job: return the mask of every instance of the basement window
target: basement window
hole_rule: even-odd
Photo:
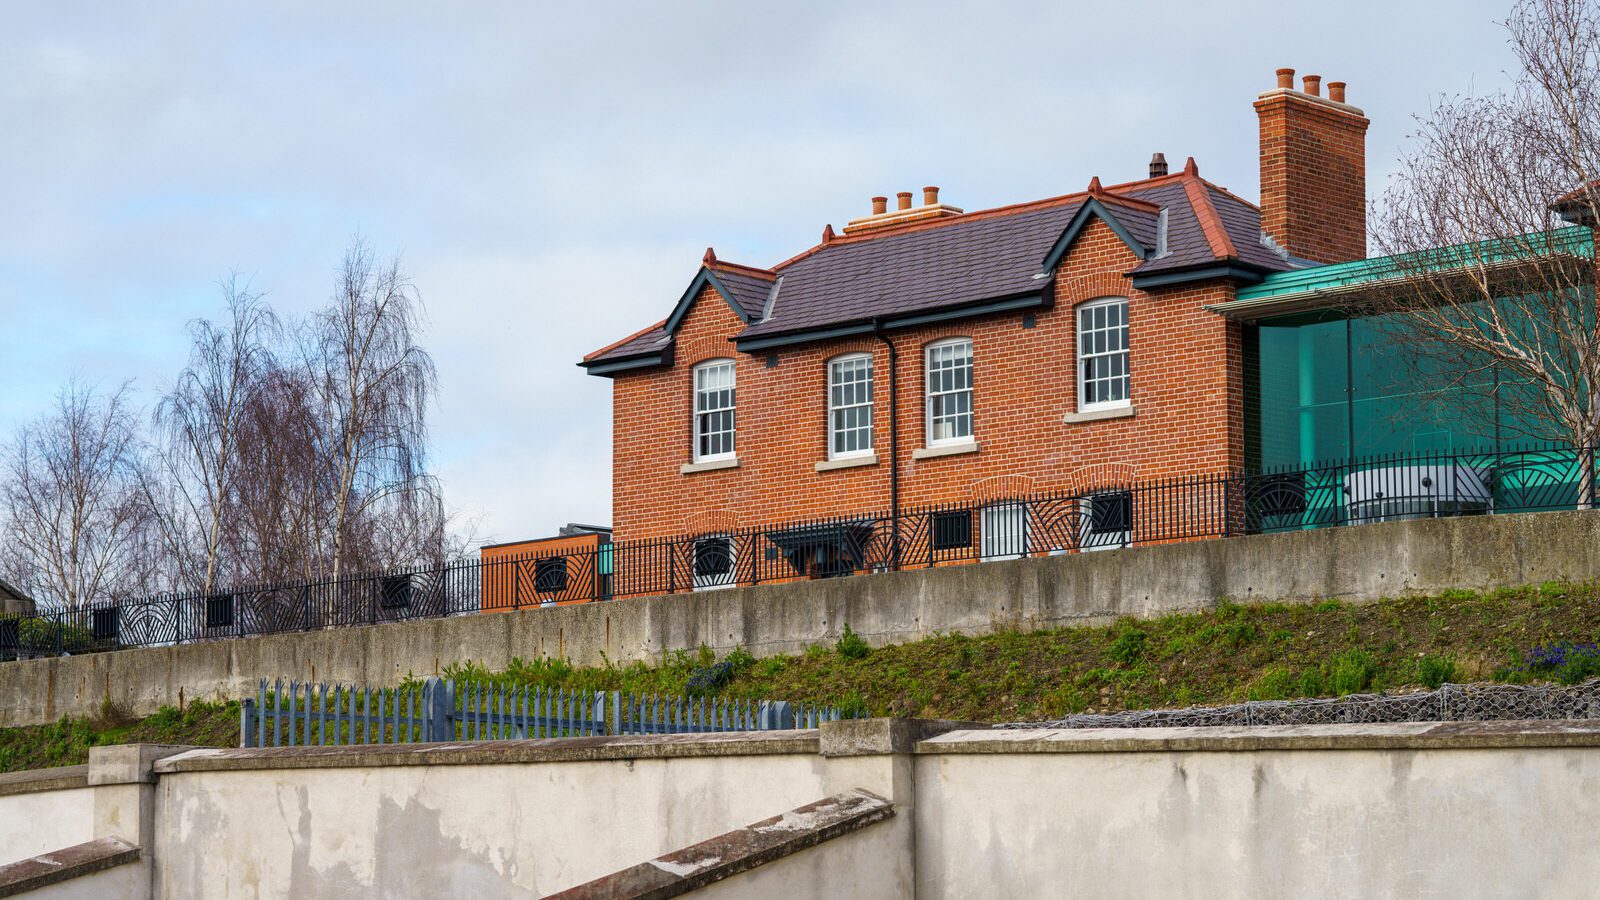
[[[1110,491],[1083,498],[1081,512],[1081,532],[1080,551],[1092,551],[1123,548],[1130,545],[1133,525],[1133,493],[1129,491]]]
[[[949,550],[970,547],[972,542],[972,517],[970,509],[933,513],[930,520],[930,536],[931,546],[934,551]]]
[[[230,627],[234,624],[234,597],[230,594],[215,594],[205,598],[204,610],[205,616],[205,628],[210,629]]]
[[[695,542],[693,552],[693,588],[698,591],[733,587],[736,583],[736,552],[733,538],[724,534],[699,539]]]
[[[1006,502],[987,506],[982,510],[981,523],[981,553],[983,561],[995,561],[1021,558],[1025,554],[1027,542],[1025,504],[1018,502]]]

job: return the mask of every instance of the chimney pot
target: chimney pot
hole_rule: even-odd
[[[909,210],[912,205],[912,192],[907,191],[897,192],[898,210]]]
[[[936,186],[926,186],[923,188],[924,202],[924,206],[936,206],[939,202],[939,188]]]
[[[1346,102],[1346,83],[1341,81],[1336,82],[1329,82],[1327,86],[1329,99],[1335,102],[1342,103]]]
[[[1164,176],[1168,174],[1168,165],[1163,152],[1155,152],[1152,157],[1149,164],[1149,176],[1152,178]]]
[[[871,199],[871,204],[872,214],[877,215],[885,213],[887,208],[887,197],[883,196],[876,196]]]
[[[1276,70],[1278,88],[1292,89],[1294,85],[1295,68],[1280,68]]]
[[[1321,75],[1307,75],[1303,77],[1303,92],[1312,96],[1320,96],[1321,80]]]

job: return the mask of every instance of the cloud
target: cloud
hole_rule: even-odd
[[[609,381],[587,377],[572,364],[583,354],[666,315],[709,244],[724,258],[767,266],[815,243],[823,226],[864,213],[868,196],[939,183],[948,202],[971,209],[1079,190],[1096,173],[1108,182],[1139,177],[1151,151],[1198,156],[1204,174],[1250,197],[1256,192],[1254,97],[1285,63],[1343,78],[1372,118],[1369,185],[1376,190],[1410,122],[1432,95],[1495,79],[1506,66],[1498,1],[1455,4],[1451,16],[1391,3],[1304,8],[1280,2],[1196,4],[1175,1],[1132,4],[991,3],[579,4],[282,3],[253,9],[205,3],[131,7],[65,3],[0,9],[0,256],[0,434],[36,413],[70,374],[114,384],[132,376],[148,397],[183,364],[182,323],[218,311],[216,279],[239,269],[284,312],[306,312],[326,298],[343,244],[358,231],[377,249],[401,252],[427,302],[442,394],[433,424],[448,499],[502,540],[544,534],[567,520],[609,520]]]

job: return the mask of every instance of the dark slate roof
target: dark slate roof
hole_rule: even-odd
[[[769,275],[762,277],[756,273],[747,270],[721,267],[713,267],[713,271],[717,279],[734,295],[731,299],[745,312],[748,319],[755,321],[759,320],[764,310],[767,298],[774,283],[776,276]]]
[[[979,212],[829,241],[774,268],[776,287],[763,270],[714,263],[713,273],[751,323],[736,336],[740,342],[776,344],[789,335],[821,336],[831,329],[859,330],[879,318],[890,322],[937,313],[995,308],[1039,293],[1046,285],[1035,277],[1090,195],[1100,202],[1096,209],[1115,218],[1119,233],[1143,246],[1145,260],[1129,274],[1172,273],[1222,264],[1262,272],[1289,270],[1304,263],[1285,258],[1261,243],[1259,212],[1254,206],[1200,179],[1192,164],[1179,174],[1102,190],[1096,182],[1088,193]],[[669,345],[671,336],[659,325],[586,358],[584,365],[650,356]],[[1160,208],[1167,210],[1167,254],[1155,256]],[[762,318],[771,296],[770,314]]]
[[[670,336],[666,333],[663,321],[641,331],[610,346],[588,355],[581,364],[587,365],[595,363],[616,361],[660,352],[670,341]]]
[[[1041,285],[1035,277],[1047,252],[1079,208],[1074,201],[1002,216],[984,216],[965,221],[958,217],[941,224],[865,240],[841,241],[781,268],[781,287],[769,317],[741,331],[741,339],[864,321],[1040,291]]]
[[[1260,211],[1245,201],[1229,193],[1208,185],[1212,202],[1218,216],[1231,238],[1239,259],[1247,263],[1274,271],[1281,271],[1295,267],[1285,257],[1274,252],[1261,243]]]

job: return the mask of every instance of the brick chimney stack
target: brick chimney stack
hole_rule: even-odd
[[[1321,75],[1304,76],[1304,90],[1294,90],[1294,69],[1277,70],[1277,87],[1260,95],[1254,104],[1259,119],[1260,139],[1261,222],[1263,230],[1295,256],[1314,261],[1332,263],[1363,259],[1367,255],[1366,236],[1365,135],[1369,122],[1361,110],[1345,103],[1345,82],[1329,82],[1328,97],[1320,97]]]
[[[940,189],[936,186],[925,186],[923,190],[923,206],[913,207],[914,192],[904,191],[896,192],[896,209],[888,210],[888,199],[885,195],[871,198],[871,215],[849,220],[842,229],[848,235],[898,226],[929,219],[945,218],[962,214],[962,209],[941,203],[939,199]]]

